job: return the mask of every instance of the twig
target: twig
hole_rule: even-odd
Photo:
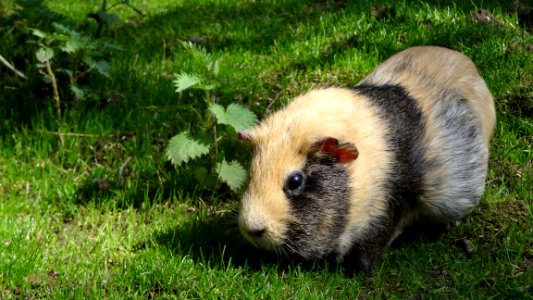
[[[130,161],[131,161],[132,157],[133,156],[129,156],[124,163],[120,166],[118,175],[119,179],[119,180],[122,184],[124,178],[123,177],[123,173],[125,168]]]
[[[42,130],[38,130],[38,132],[40,132],[54,135],[61,136],[65,136],[84,137],[96,137],[99,135],[91,134],[80,133],[64,132],[58,132]]]
[[[50,78],[52,84],[53,90],[53,96],[56,109],[56,119],[59,129],[61,118],[61,114],[60,99],[58,90],[57,81],[54,73],[52,70],[50,60],[46,60],[46,64],[47,72]],[[63,135],[59,135],[61,145],[64,145]]]
[[[24,79],[26,79],[25,75],[21,72],[19,71],[12,65],[0,54],[0,61],[7,67],[11,70],[18,76]]]
[[[54,72],[52,70],[51,65],[49,60],[46,60],[46,64],[47,72],[50,78],[52,84],[53,90],[53,97],[55,102],[56,110],[56,117],[58,122],[58,124],[61,119],[61,115],[60,100],[58,89],[57,82]]]

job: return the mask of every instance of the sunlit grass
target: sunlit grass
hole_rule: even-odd
[[[516,15],[507,13],[507,7],[497,1],[485,1],[483,5],[400,1],[382,1],[390,10],[388,14],[374,15],[375,2],[311,1],[181,1],[131,1],[147,15],[143,18],[126,7],[116,7],[121,20],[106,30],[103,36],[122,48],[112,55],[112,79],[96,78],[88,84],[100,95],[100,101],[67,105],[58,131],[55,124],[50,96],[45,89],[37,101],[51,104],[27,117],[32,121],[24,124],[1,116],[0,168],[0,298],[199,298],[203,299],[238,298],[312,299],[435,298],[533,298],[533,199],[532,98],[533,68],[531,31],[521,31]],[[194,72],[195,67],[181,45],[181,41],[194,41],[222,60],[223,84],[214,92],[218,103],[241,102],[262,116],[286,103],[291,98],[311,88],[326,85],[352,86],[388,56],[409,46],[433,44],[464,51],[475,62],[494,95],[498,112],[498,122],[491,148],[490,169],[486,192],[479,209],[434,242],[417,236],[414,240],[386,250],[371,274],[345,275],[341,270],[321,262],[314,265],[292,261],[257,250],[241,239],[235,224],[238,194],[205,192],[195,188],[191,176],[166,164],[162,151],[170,137],[199,120],[203,102],[201,95],[192,93],[175,94],[172,82],[175,72]],[[65,22],[91,32],[97,26],[84,16],[100,7],[101,1],[48,1],[49,7],[65,15]],[[501,22],[487,26],[471,19],[472,11],[482,7],[487,9]]]

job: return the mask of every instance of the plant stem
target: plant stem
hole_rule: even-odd
[[[214,155],[214,161],[218,163],[218,154],[217,135],[217,130],[215,118],[211,112],[209,112],[209,118],[208,116],[209,122],[209,126],[213,128],[213,137]],[[212,103],[212,100],[210,94],[208,90],[206,90],[206,97],[208,105],[209,107]]]
[[[52,84],[53,92],[53,96],[56,112],[56,121],[58,126],[58,130],[60,130],[61,112],[60,102],[60,98],[58,90],[57,81],[54,73],[51,67],[51,65],[50,60],[46,60],[46,64],[47,72],[50,78]],[[63,136],[59,134],[61,145],[65,144],[64,143]]]
[[[97,14],[95,14],[95,20],[97,21],[98,25],[95,35],[95,38],[99,38],[101,35],[102,30],[105,24],[105,21]],[[104,0],[102,2],[101,12],[103,12],[105,13],[107,9],[107,2],[108,1]]]
[[[215,157],[215,161],[218,161],[218,154],[217,137],[217,130],[216,125],[213,121],[213,139],[214,145]]]
[[[35,130],[38,132],[43,133],[60,136],[79,137],[90,137],[95,138],[93,137],[98,137],[98,135],[94,134],[79,133],[67,132],[57,132],[42,130]]]
[[[47,72],[50,78],[52,84],[53,92],[53,98],[55,103],[56,113],[57,123],[58,121],[58,124],[61,119],[61,115],[60,100],[58,89],[57,82],[54,72],[52,71],[51,64],[49,60],[47,60],[46,63]]]

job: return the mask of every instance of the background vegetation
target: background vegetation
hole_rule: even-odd
[[[532,143],[533,139],[533,12],[528,2],[476,1],[321,1],[288,0],[278,1],[75,1],[9,0],[0,3],[0,54],[4,60],[0,66],[0,298],[296,298],[382,298],[419,299],[426,298],[533,299]],[[240,104],[261,117],[285,104],[289,99],[313,87],[328,85],[353,85],[391,54],[413,45],[440,45],[464,52],[475,62],[495,97],[499,119],[492,144],[487,191],[480,206],[456,228],[432,241],[417,234],[411,240],[386,250],[372,274],[360,274],[350,278],[333,266],[288,261],[250,247],[239,235],[235,222],[239,194],[220,181],[202,182],[201,163],[215,159],[209,154],[199,161],[177,167],[168,162],[164,152],[171,137],[185,131],[198,137],[209,128],[209,104]],[[176,93],[175,79],[182,73],[217,81],[206,98],[205,90],[191,89]],[[227,160],[248,161],[248,151],[231,140],[232,129],[219,124],[230,140],[219,144]],[[190,43],[220,61],[215,79],[182,43]]]

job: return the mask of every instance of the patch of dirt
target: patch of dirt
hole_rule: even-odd
[[[512,92],[507,94],[502,100],[503,103],[499,104],[506,106],[508,111],[512,112],[516,112],[526,116],[529,115],[533,115],[533,89],[530,87],[525,87],[521,88],[515,89]],[[527,51],[533,52],[533,45],[528,45]],[[514,51],[517,47],[512,50],[508,51]],[[531,50],[528,49],[531,48]]]
[[[417,294],[413,294],[407,297],[409,298],[406,299],[411,300],[422,300],[423,298],[422,299],[422,294],[420,293],[415,293]]]
[[[465,254],[470,255],[473,253],[474,249],[470,240],[465,238],[463,238],[455,240],[455,245],[465,253]]]
[[[531,272],[533,272],[533,254],[527,254],[524,260],[525,269]]]
[[[521,228],[529,228],[530,217],[528,209],[521,200],[514,200],[491,204],[486,204],[482,203],[472,214],[473,222],[480,224],[475,232],[471,232],[472,236],[463,238],[475,242],[479,251],[487,251],[487,253],[496,251],[506,244],[505,238],[508,234],[508,230],[511,224],[515,224]]]
[[[426,280],[429,283],[433,289],[440,289],[444,287],[448,287],[453,286],[453,282],[452,277],[450,274],[448,274],[447,270],[441,266],[437,265],[435,266],[434,266],[432,271],[427,275]]]
[[[35,274],[30,274],[25,278],[26,282],[30,284],[33,288],[39,287],[46,286],[50,288],[55,288],[53,287],[57,286],[57,282],[58,272],[54,270],[48,270],[45,275]]]
[[[490,161],[490,168],[495,170],[495,174],[490,176],[486,184],[493,186],[506,186],[509,190],[514,190],[516,185],[524,184],[524,174],[527,174],[527,172],[531,172],[531,169],[533,166],[531,163],[526,163],[526,165],[517,165],[513,164],[505,160],[495,159]],[[513,178],[513,180],[509,180],[509,178]]]
[[[335,0],[331,1],[317,1],[315,5],[308,8],[308,11],[310,14],[316,12],[322,12],[330,10],[340,10],[344,9],[346,5],[346,1],[342,0]]]
[[[533,44],[522,45],[514,44],[510,44],[507,49],[507,51],[511,53],[516,51],[519,50],[524,50],[527,52],[533,52]]]
[[[487,10],[483,9],[478,9],[472,13],[472,18],[476,21],[486,25],[497,25],[502,23],[491,13]]]
[[[372,16],[378,20],[387,20],[395,17],[396,15],[396,11],[394,7],[388,6],[381,4],[377,4],[373,6],[372,7],[371,12]]]

